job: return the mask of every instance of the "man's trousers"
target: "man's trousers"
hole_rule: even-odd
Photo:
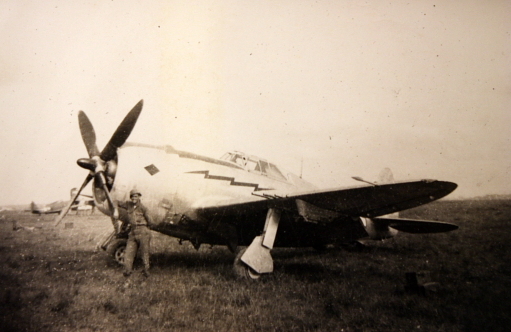
[[[148,273],[150,266],[150,246],[151,234],[149,229],[145,226],[136,226],[131,231],[129,235],[125,252],[124,259],[125,273],[131,274],[133,267],[133,263],[138,250],[143,261],[144,267],[144,271]]]

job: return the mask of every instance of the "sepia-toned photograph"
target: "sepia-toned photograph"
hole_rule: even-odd
[[[0,4],[0,101],[1,144],[0,245],[0,332],[178,331],[252,332],[508,331],[511,321],[511,2],[502,0],[433,1],[278,0],[272,1],[195,0],[27,1],[4,0]]]

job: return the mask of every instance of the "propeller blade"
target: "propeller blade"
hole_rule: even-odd
[[[116,154],[117,149],[124,144],[131,133],[142,110],[143,104],[143,100],[140,100],[126,116],[117,129],[113,135],[108,143],[100,154],[100,158],[104,161],[108,161],[114,158]]]
[[[97,156],[99,155],[99,151],[96,144],[96,137],[94,129],[91,123],[86,114],[81,110],[78,115],[79,121],[79,125],[82,138],[87,150],[89,157]]]
[[[79,190],[75,193],[74,197],[72,197],[68,204],[63,208],[57,217],[54,224],[54,227],[58,225],[67,214],[69,210],[77,198],[80,194],[80,193],[83,189],[91,180],[91,179],[95,176],[89,173],[86,178]]]
[[[100,172],[96,174],[97,178],[99,181],[102,188],[106,195],[107,200],[109,204],[110,210],[114,219],[118,219],[118,212],[107,186],[105,177],[103,172]]]

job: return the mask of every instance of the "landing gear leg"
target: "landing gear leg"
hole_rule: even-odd
[[[260,274],[273,272],[273,260],[270,254],[270,251],[273,247],[280,219],[281,215],[281,211],[277,209],[271,208],[267,213],[265,225],[262,235],[255,237],[250,246],[247,247],[244,253],[241,253],[241,257],[239,259],[241,263],[246,265],[246,275],[253,279],[257,279]]]

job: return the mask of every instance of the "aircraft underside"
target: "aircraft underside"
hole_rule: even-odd
[[[232,252],[239,246],[249,246],[255,237],[262,234],[265,225],[266,213],[252,213],[248,215],[238,215],[230,218],[223,216],[221,221],[212,220],[205,223],[192,220],[182,216],[175,223],[166,223],[157,225],[154,230],[167,235],[190,241],[197,247],[201,244],[220,245],[227,245]],[[303,217],[291,212],[283,211],[280,218],[280,222],[273,247],[319,247],[330,244],[351,242],[367,236],[367,233],[359,218],[339,218],[328,223],[316,223],[305,221]]]

